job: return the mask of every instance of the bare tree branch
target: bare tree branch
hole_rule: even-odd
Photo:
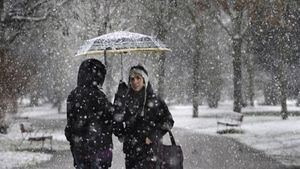
[[[184,3],[185,7],[190,15],[192,19],[190,19],[194,22],[192,23],[196,23],[196,17],[195,13],[191,8],[190,6],[192,6],[186,3]]]
[[[188,44],[187,39],[186,39],[182,36],[178,36],[178,39],[184,44]],[[190,45],[187,45],[187,46],[191,52],[194,52],[195,50],[195,48]]]
[[[42,16],[37,17],[35,16],[12,16],[11,19],[13,20],[17,20],[34,21],[41,21],[46,20],[49,15],[51,12],[52,11],[54,12],[58,9],[53,8],[53,10],[50,10],[47,12]],[[47,2],[47,0],[43,0],[45,1],[39,2],[33,6],[33,7],[29,9],[29,14],[33,12],[35,9],[39,7],[43,4]],[[64,0],[64,1],[58,4],[57,3],[57,7],[61,7],[62,6],[68,2],[72,0]]]
[[[10,35],[6,40],[9,44],[13,42],[17,37],[20,33],[21,35],[21,31],[17,31],[12,34],[10,34]]]
[[[52,8],[56,10],[51,10],[50,10],[44,14],[45,15],[40,17],[28,16],[13,16],[9,19],[12,21],[16,20],[21,21],[22,21],[18,27],[19,27],[19,30],[14,32],[13,34],[12,32],[6,40],[6,42],[11,43],[21,34],[23,27],[26,21],[35,22],[41,21],[45,20],[50,16],[51,12],[57,12],[55,11],[58,9]],[[34,10],[35,9],[39,7],[41,5],[47,2],[47,0],[44,0],[44,1],[37,3],[31,8],[27,14],[32,14]],[[66,4],[66,3],[72,1],[70,0],[64,0],[64,1],[58,4],[57,3],[57,7],[61,7]]]
[[[59,5],[59,7],[64,5],[68,2],[73,1],[71,0],[64,0],[64,1],[57,5],[58,7]]]
[[[26,16],[15,16],[11,17],[11,19],[16,20],[20,20],[35,21],[41,21],[47,19],[48,15],[49,17],[49,12],[47,12],[44,16],[40,17],[36,17]]]
[[[147,2],[143,0],[138,0],[138,4],[139,3],[147,10],[151,13],[155,13],[155,7],[152,6],[154,6],[155,5],[147,5]],[[152,7],[153,7],[154,8],[150,8]],[[155,3],[154,1],[153,3]]]
[[[47,2],[47,0],[43,0],[45,1],[41,1],[35,4],[29,9],[27,10],[31,12],[33,11],[39,7],[43,4]]]
[[[219,17],[215,14],[214,16],[213,14],[213,16],[219,24],[227,33],[232,39],[233,37],[233,33],[231,33],[229,29],[227,28],[229,27],[226,27]],[[219,14],[220,13],[221,13],[220,9],[218,8],[216,3],[218,3],[214,1],[216,0],[212,0],[211,3],[211,7],[213,7],[213,11],[214,11]],[[232,15],[229,15],[231,19],[232,19],[231,16]]]
[[[241,38],[245,39],[244,38],[246,33],[249,27],[250,23],[250,22],[248,19],[247,22],[246,21],[243,31],[242,29],[240,35],[241,33]]]
[[[231,9],[227,1],[228,0],[220,0],[222,1],[218,0],[214,0],[210,1],[214,4],[211,5],[213,6],[217,9],[220,9],[217,7],[221,6],[223,9],[224,13],[226,13],[231,19],[233,16],[233,14]],[[218,5],[219,4],[221,5]]]
[[[220,19],[219,17],[215,16],[216,21],[218,22],[223,29],[227,32],[230,37],[234,37],[233,33],[230,32],[230,31],[224,24]]]
[[[248,19],[244,19],[243,21],[245,21],[243,30],[241,32],[241,37],[242,39],[247,41],[247,39],[245,39],[246,32],[247,32],[251,21],[251,17],[253,16],[256,11],[255,9],[251,10],[251,5],[255,5],[256,4],[254,3],[258,1],[249,1],[248,2],[247,4],[246,2],[243,8],[243,9],[247,9],[248,15],[247,14]],[[245,12],[245,10],[241,11],[244,12]]]
[[[195,24],[191,24],[190,26],[184,27],[183,27],[179,25],[177,25],[177,29],[178,27],[179,29],[184,31],[185,32],[192,32],[190,31],[196,27]]]

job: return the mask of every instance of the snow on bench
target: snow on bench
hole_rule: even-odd
[[[237,127],[241,127],[241,126],[243,119],[244,116],[240,113],[229,113],[225,114],[222,118],[218,118],[217,121],[217,133],[221,134],[227,131],[231,132],[229,130],[229,128],[233,129],[231,128]],[[225,126],[225,130],[220,130],[220,127],[218,126]]]

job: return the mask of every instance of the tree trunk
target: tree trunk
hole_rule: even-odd
[[[107,97],[109,101],[112,101],[113,96],[112,87],[110,86],[113,86],[112,70],[111,65],[112,65],[110,61],[112,60],[107,57],[108,56],[104,56],[106,57],[104,60],[107,71],[105,83],[105,90]],[[105,15],[104,20],[101,24],[103,25],[98,29],[98,36],[105,34],[109,32],[111,27],[109,26],[110,24],[111,19],[110,16],[111,9],[110,8],[110,2],[107,0],[105,0],[104,5],[104,11]],[[107,54],[103,54],[105,55]]]
[[[16,94],[12,94],[9,98],[9,104],[8,102],[9,106],[8,112],[11,114],[16,114],[18,110],[17,98]]]
[[[38,106],[39,103],[38,102],[39,98],[38,97],[37,91],[33,91],[30,96],[30,107],[37,106]]]
[[[192,97],[193,103],[193,118],[198,117],[198,113],[199,99],[199,63],[198,65],[199,56],[198,52],[196,52],[193,57],[193,81],[192,85],[193,83],[192,89],[193,99]],[[200,49],[195,49],[198,50]]]
[[[284,29],[282,28],[279,29],[278,38],[279,36],[277,50],[279,54],[280,61],[278,65],[278,77],[280,93],[281,111],[281,116],[283,120],[286,120],[288,118],[287,103],[286,104],[287,98],[287,88],[288,84],[286,75],[287,65],[289,63],[286,63],[287,59],[288,51],[286,50],[288,50],[285,45],[286,45],[285,39],[286,33]]]
[[[158,75],[159,73],[158,82],[158,94],[159,94],[161,98],[165,99],[164,87],[165,77],[165,67],[166,53],[164,52],[160,55],[159,60],[159,70]],[[162,41],[164,42],[166,38],[167,31],[162,25],[158,25],[157,30],[157,38]]]
[[[57,107],[58,113],[62,113],[62,104],[63,100],[62,95],[61,93],[56,93],[53,105],[53,107]]]
[[[275,72],[271,71],[272,74],[271,81],[266,83],[264,89],[264,93],[265,105],[277,105],[279,101],[278,102],[279,95],[278,91],[279,85],[278,86],[279,80],[277,78],[276,74],[278,74],[277,71],[279,70],[274,69]]]
[[[298,108],[300,105],[300,90],[298,93],[296,105]]]
[[[202,42],[204,28],[203,25],[203,23],[198,23],[198,25],[196,27],[196,32],[197,32],[196,36],[197,46],[193,55],[193,77],[193,113],[193,117],[198,117],[198,109],[200,98],[200,90],[199,92],[200,86],[200,73],[199,66],[200,68],[201,51],[203,47],[203,40]]]
[[[254,91],[254,67],[253,63],[252,58],[250,55],[247,63],[247,70],[249,78],[248,94],[250,105],[250,106],[254,106],[254,94],[255,96]]]
[[[233,111],[236,112],[241,113],[242,103],[242,70],[241,54],[241,48],[242,40],[240,39],[233,39],[233,75],[234,93],[234,106]]]
[[[105,85],[105,89],[107,90],[105,90],[108,100],[111,101],[112,101],[113,95],[112,89],[113,83],[112,73],[112,69],[111,65],[112,65],[110,61],[112,60],[107,57],[106,60],[107,60],[106,62],[106,66],[105,64],[107,72],[106,75],[106,79],[103,85]]]
[[[7,102],[5,100],[6,98],[2,96],[0,96],[0,133],[5,134],[7,133],[7,129],[8,127],[6,123],[6,119],[5,119],[7,111]]]
[[[0,0],[0,49],[6,46],[4,45],[5,39],[5,24],[3,22],[5,18],[3,17],[5,17],[4,14],[4,3],[3,5],[4,1],[2,0]]]
[[[6,116],[8,113],[13,114],[17,113],[17,96],[13,92],[15,91],[2,90],[0,97],[0,133],[5,134],[7,134],[7,130],[9,126],[7,122]]]
[[[6,132],[5,117],[5,113],[6,109],[4,104],[0,103],[0,132],[1,134],[5,134],[7,131]]]
[[[199,106],[198,99],[197,99],[199,96],[198,97],[196,93],[196,96],[194,92],[193,94],[193,116],[191,117],[195,118],[199,117],[198,106]]]
[[[287,119],[288,118],[287,103],[286,104],[287,96],[287,79],[285,77],[285,63],[280,63],[279,66],[279,72],[278,70],[279,78],[279,84],[280,94],[281,110],[281,116],[283,120]],[[282,62],[284,62],[283,59]]]
[[[242,103],[243,99],[242,98],[242,64],[241,59],[242,51],[241,53],[242,45],[241,30],[242,18],[242,14],[240,10],[233,19],[233,31],[235,35],[232,38],[233,44],[232,42],[233,50],[233,76],[234,94],[233,93],[234,100],[233,112],[241,113]]]
[[[164,89],[165,75],[165,64],[166,54],[165,52],[161,54],[159,60],[159,73],[158,71],[159,76],[158,79],[159,77],[158,82],[158,93],[160,97],[164,99],[165,97]]]
[[[296,75],[297,83],[297,93],[298,91],[297,95],[297,99],[296,106],[299,107],[300,105],[300,76],[298,72],[297,77]],[[298,65],[296,71],[299,72],[300,71],[300,60],[298,60]]]

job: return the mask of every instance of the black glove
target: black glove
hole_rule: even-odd
[[[123,97],[125,96],[128,90],[128,87],[125,82],[121,81],[120,81],[117,91],[116,95]]]
[[[120,137],[118,137],[119,142],[123,143],[124,141],[124,137],[122,136]]]

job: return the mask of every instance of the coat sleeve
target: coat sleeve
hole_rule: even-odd
[[[125,108],[125,97],[124,95],[122,96],[116,94],[115,97],[113,107],[114,112],[113,113],[114,118],[113,123],[113,131],[114,135],[118,137],[120,139],[122,139],[124,135],[125,129],[124,125],[123,124],[124,120]]]
[[[71,140],[72,132],[72,123],[73,119],[72,112],[73,114],[72,109],[72,98],[70,94],[67,99],[67,124],[65,128],[65,135],[67,140],[71,143],[72,143],[72,138]]]
[[[163,100],[159,98],[158,101],[159,102],[157,110],[157,120],[156,124],[153,124],[154,128],[154,130],[150,131],[150,140],[158,140],[162,138],[166,133],[167,131],[171,130],[174,124],[174,121],[172,116],[166,104]]]

